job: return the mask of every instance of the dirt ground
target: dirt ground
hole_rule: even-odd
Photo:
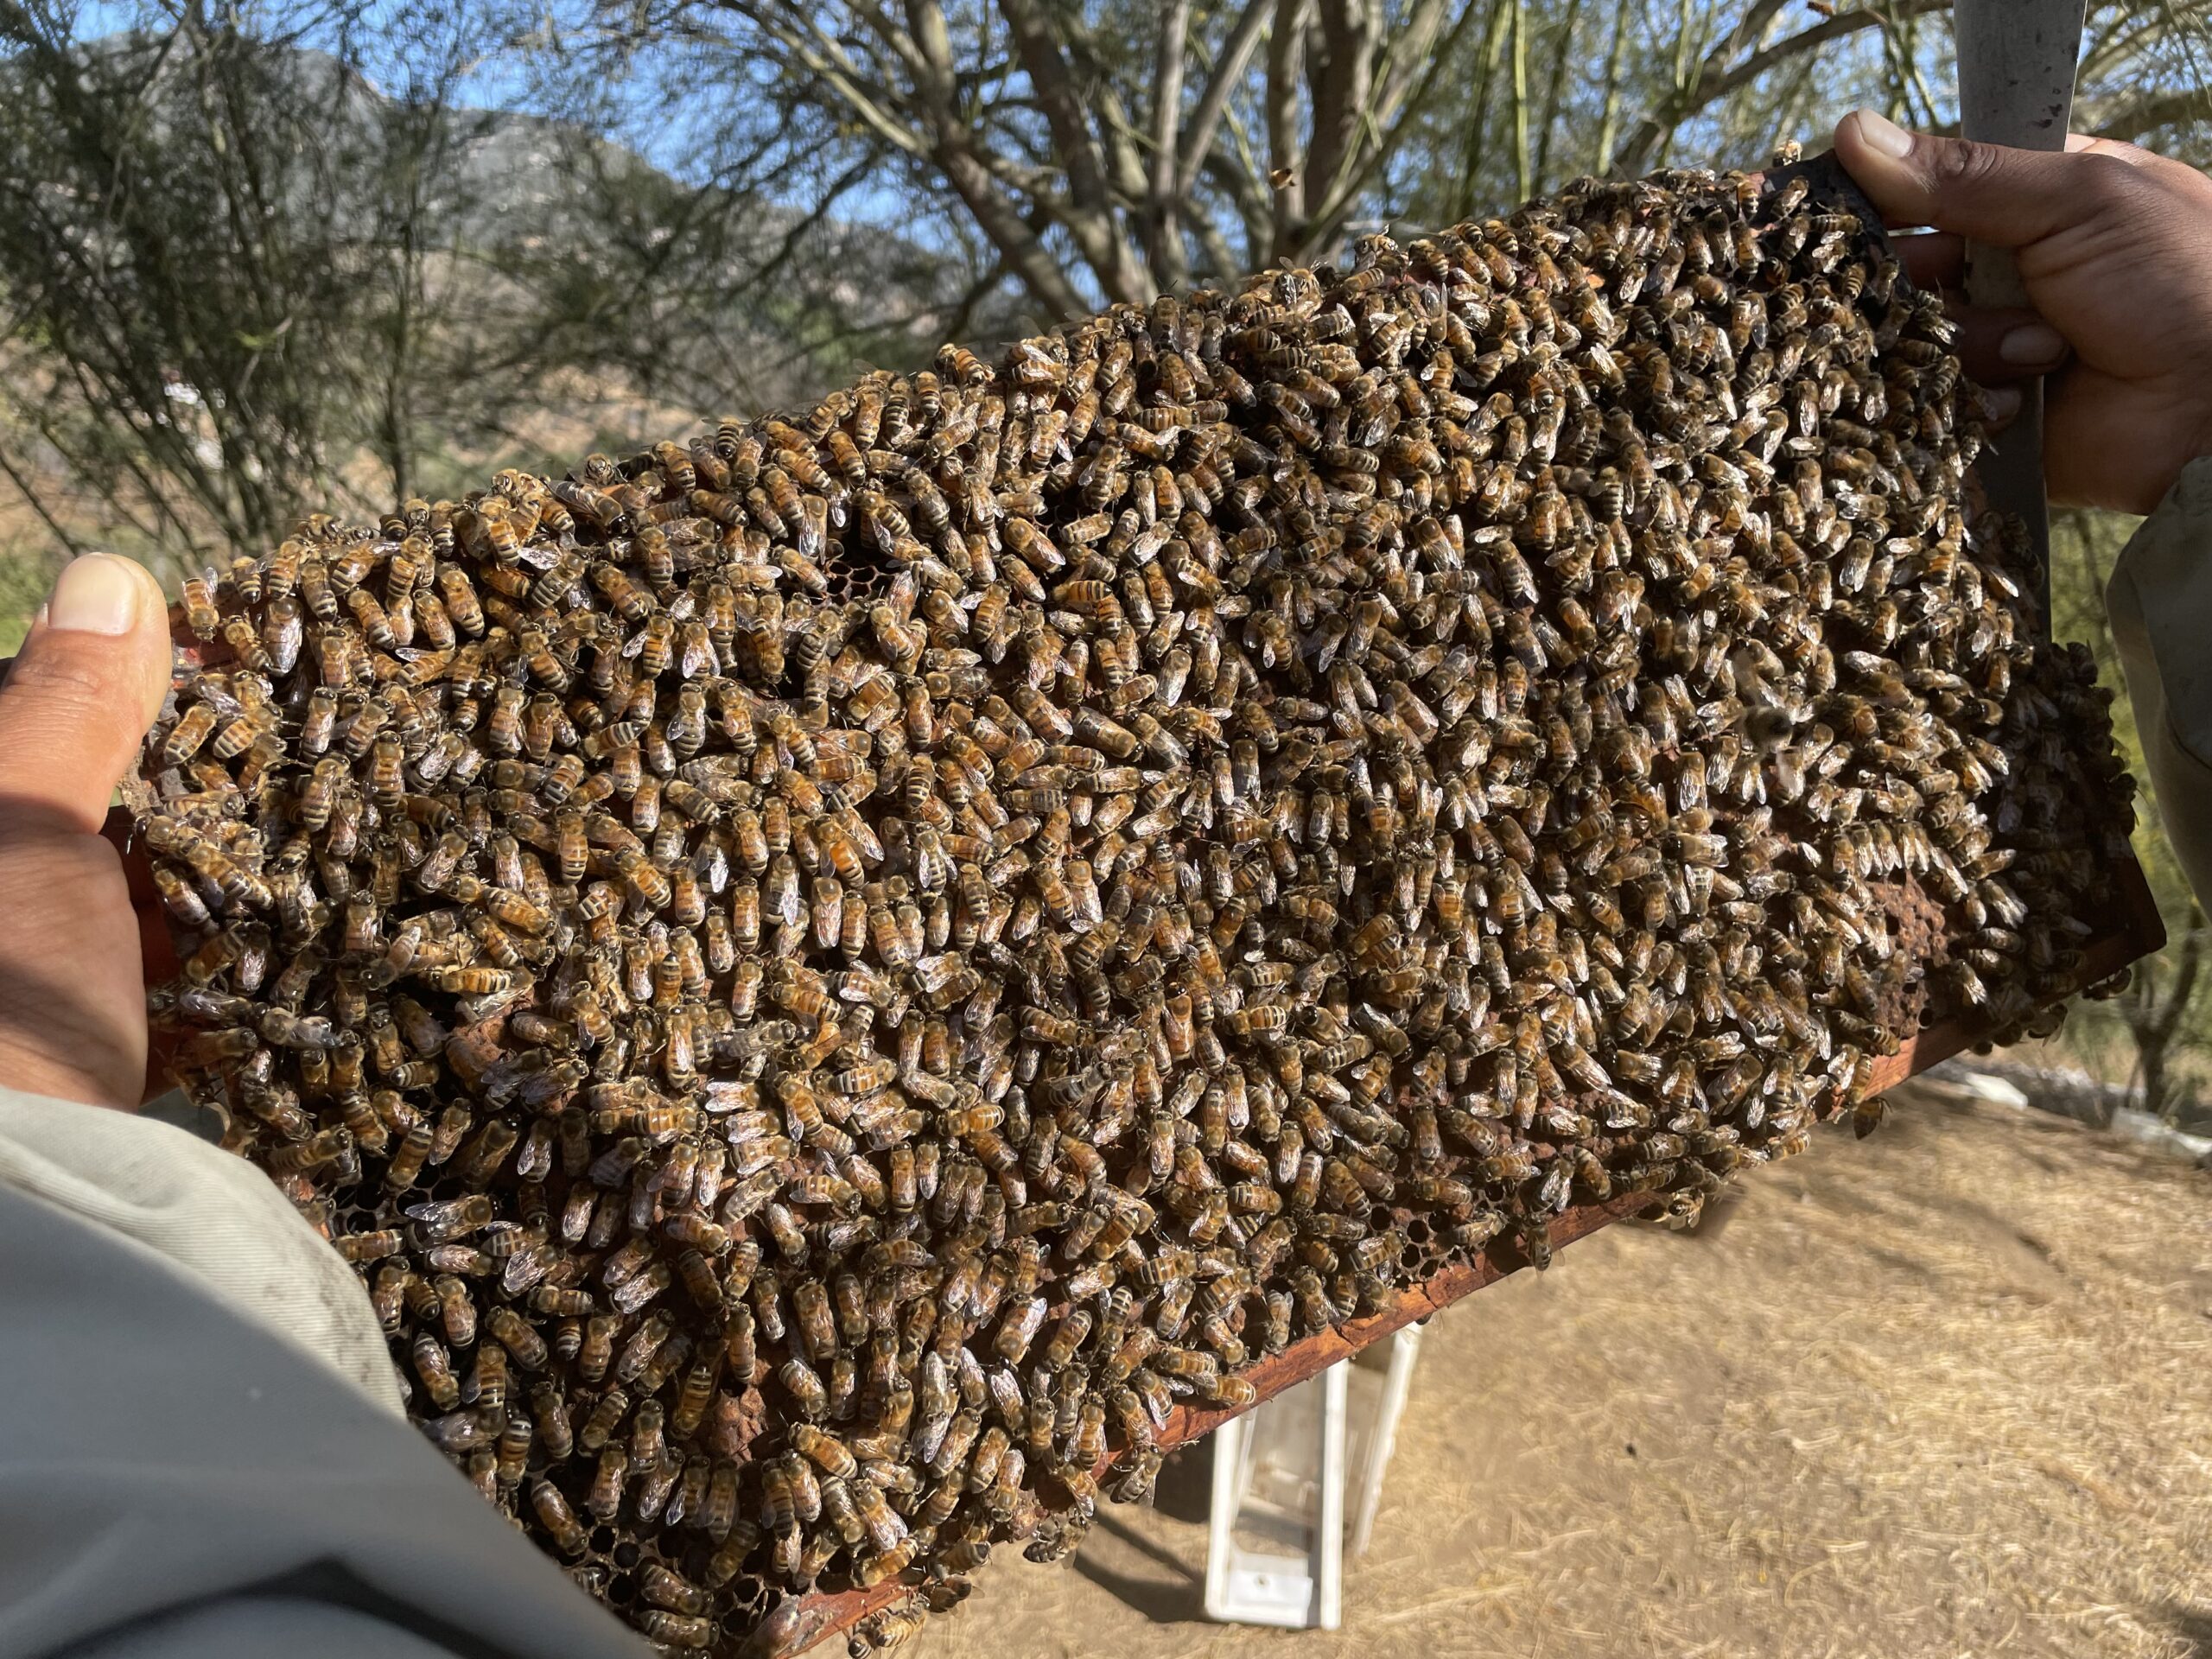
[[[1904,1099],[1867,1141],[1825,1134],[1808,1155],[1752,1174],[1722,1224],[1690,1236],[1618,1225],[1444,1313],[1430,1325],[1368,1554],[1346,1568],[1341,1631],[1292,1633],[1202,1622],[1207,1456],[1203,1447],[1171,1463],[1154,1508],[1109,1508],[1074,1561],[1040,1568],[1002,1550],[965,1606],[923,1631],[900,1659],[1154,1659],[1256,1655],[1290,1659],[1447,1655],[1613,1659],[1624,1656],[2083,1656],[2212,1659],[2212,1177],[2041,1113]]]

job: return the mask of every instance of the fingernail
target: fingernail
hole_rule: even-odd
[[[1903,159],[1910,154],[1913,144],[1913,136],[1878,111],[1863,109],[1856,112],[1861,135],[1871,148],[1895,158]]]
[[[127,560],[105,554],[86,554],[72,562],[59,576],[48,605],[47,623],[50,628],[116,636],[125,634],[136,626],[143,584],[137,568]]]
[[[2027,366],[2055,363],[2066,351],[2066,342],[2061,334],[2049,325],[2039,321],[2020,325],[2004,334],[1998,346],[1999,359],[2009,365]]]
[[[2007,424],[2017,416],[2022,406],[2023,396],[2019,389],[2013,387],[1985,388],[1981,395],[1986,423],[1994,428]]]

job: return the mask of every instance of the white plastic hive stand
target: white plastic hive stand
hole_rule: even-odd
[[[1205,1597],[1205,1614],[1214,1620],[1297,1628],[1338,1629],[1348,1492],[1354,1493],[1351,1548],[1355,1557],[1366,1548],[1421,1338],[1418,1327],[1398,1332],[1386,1351],[1380,1344],[1337,1364],[1216,1430]]]

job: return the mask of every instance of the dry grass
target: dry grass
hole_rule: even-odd
[[[902,1659],[970,1656],[1884,1656],[2031,1655],[2212,1658],[2212,1177],[2137,1153],[2065,1120],[1920,1097],[1866,1143],[1826,1135],[1810,1155],[1754,1175],[1721,1225],[1689,1237],[1620,1226],[1564,1252],[1548,1274],[1513,1278],[1439,1319],[1431,1329],[1369,1555],[1348,1570],[1343,1630],[1294,1634],[1197,1623],[1205,1547],[1203,1452],[1171,1468],[1154,1510],[1109,1510],[1072,1566],[995,1561],[969,1605],[927,1630]]]

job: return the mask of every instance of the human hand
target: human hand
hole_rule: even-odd
[[[2072,136],[2063,154],[2022,150],[1907,132],[1871,111],[1845,117],[1834,135],[1837,156],[1893,226],[1932,226],[1935,234],[1898,238],[1901,257],[1916,283],[1942,289],[1961,328],[1959,350],[1968,375],[1999,391],[2001,413],[2005,383],[2047,372],[2044,471],[2053,499],[2147,513],[2163,499],[2188,461],[2212,452],[2212,181],[2190,167],[2122,143]],[[1982,311],[1962,303],[1963,248],[1967,240],[2013,250],[2033,311]]]
[[[0,687],[0,1085],[131,1109],[143,1098],[148,1039],[139,936],[119,855],[99,833],[111,793],[161,707],[170,677],[170,648],[164,601],[153,578],[137,564],[111,555],[86,555],[66,568]]]

